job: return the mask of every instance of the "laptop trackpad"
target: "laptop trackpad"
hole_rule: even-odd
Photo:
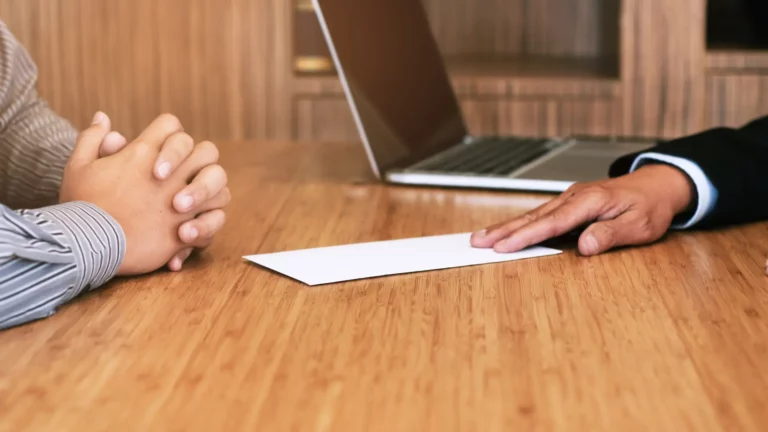
[[[545,158],[542,162],[534,164],[529,168],[517,173],[514,177],[524,179],[533,179],[563,181],[586,182],[595,181],[608,178],[608,172],[611,164],[617,159],[624,155],[645,150],[652,146],[651,144],[598,143],[588,142],[579,142],[568,149],[549,158]]]

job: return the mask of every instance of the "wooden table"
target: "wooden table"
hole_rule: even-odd
[[[234,196],[227,227],[213,247],[180,274],[161,274],[117,282],[66,307],[49,319],[0,333],[0,429],[60,431],[283,431],[498,431],[767,430],[768,421],[768,279],[762,274],[768,246],[768,229],[761,224],[718,232],[675,234],[655,245],[584,259],[571,250],[554,257],[369,280],[312,288],[242,261],[241,255],[336,244],[471,231],[543,202],[547,198],[512,194],[390,187],[361,183],[371,177],[359,146],[273,143],[231,143],[222,146]]]

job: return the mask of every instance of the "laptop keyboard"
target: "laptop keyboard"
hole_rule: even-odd
[[[453,148],[433,159],[425,161],[413,167],[412,170],[421,171],[452,173],[494,175],[507,175],[551,151],[560,144],[550,139],[526,138],[484,138],[469,145],[460,145]]]

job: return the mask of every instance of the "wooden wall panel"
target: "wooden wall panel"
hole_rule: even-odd
[[[560,136],[575,135],[581,135],[601,137],[611,137],[622,135],[621,125],[623,105],[621,99],[611,100],[599,100],[564,100],[559,103],[559,110],[558,127],[556,135]]]
[[[347,101],[342,97],[334,98],[300,98],[296,101],[295,114],[296,123],[294,139],[302,141],[338,142],[356,142],[360,141],[359,135]]]
[[[511,134],[536,137],[550,135],[557,129],[557,105],[553,102],[542,100],[496,101],[484,99],[466,99],[461,102],[468,128],[473,135],[480,135]]]
[[[313,118],[322,114],[301,114],[304,119],[296,119],[294,86],[313,87],[291,76],[292,0],[0,0],[0,16],[26,45],[41,68],[40,89],[56,110],[82,127],[96,109],[111,113],[118,128],[128,136],[135,135],[157,114],[168,111],[178,114],[195,137],[215,139],[284,139],[301,135],[296,129],[307,116]],[[544,70],[550,81],[533,76],[523,87],[507,86],[517,92],[499,100],[544,88],[579,98],[572,106],[602,107],[587,112],[558,115],[557,119],[571,118],[575,129],[614,130],[627,135],[672,137],[699,131],[707,125],[706,91],[705,0],[424,0],[442,49],[447,54],[576,56],[585,59],[596,56],[608,57],[620,51],[620,82],[598,71],[580,81],[568,77],[568,67]],[[611,113],[610,122],[592,113],[623,99],[622,108]],[[612,93],[610,101],[601,96],[586,100],[580,86],[594,95]],[[546,98],[547,103],[564,99],[564,95],[552,94]],[[594,121],[597,125],[582,125],[579,121]],[[623,26],[621,38],[618,34],[619,23]],[[342,109],[331,105],[332,113]]]
[[[627,135],[653,137],[673,137],[698,131],[705,126],[705,69],[706,61],[705,30],[705,0],[623,0],[622,17],[621,70],[624,87],[624,122],[623,133]]]
[[[173,112],[181,118],[188,131],[200,139],[288,138],[290,134],[290,52],[284,48],[290,39],[290,4],[286,2],[258,0],[0,0],[0,16],[29,50],[40,69],[39,89],[56,110],[79,126],[85,125],[95,110],[103,110],[112,116],[118,129],[128,136],[134,136],[157,115],[163,112]]]
[[[621,101],[599,100],[508,100],[492,101],[485,99],[474,99],[468,98],[461,101],[470,132],[476,135],[488,135],[497,134],[538,137],[578,135],[609,136],[617,135],[620,128]]]
[[[433,29],[442,51],[448,55],[464,55],[473,54],[494,55],[515,54],[594,57],[617,55],[619,43],[619,0],[422,0],[428,12]]]
[[[768,52],[763,51],[745,50],[710,50],[707,56],[707,69],[709,74],[727,75],[732,74],[742,74],[746,73],[757,74],[768,74]]]
[[[707,78],[707,121],[708,127],[726,126],[731,127],[740,127],[754,119],[768,114],[768,75],[734,75],[732,76],[712,76]]]
[[[475,135],[489,135],[500,134],[538,137],[576,135],[613,136],[619,133],[621,122],[621,100],[590,100],[568,99],[558,100],[536,99],[507,99],[495,100],[487,98],[463,97],[460,102],[470,132]],[[297,100],[295,109],[297,121],[295,138],[304,141],[317,141],[332,142],[359,141],[359,136],[346,100],[342,97],[311,98],[305,97]]]

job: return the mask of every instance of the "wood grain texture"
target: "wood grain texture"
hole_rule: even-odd
[[[594,99],[553,100],[538,98],[519,98],[501,99],[493,97],[478,97],[466,96],[461,98],[460,105],[470,133],[474,135],[507,135],[541,137],[554,136],[585,135],[606,137],[620,135],[621,101]],[[360,137],[346,100],[341,97],[305,97],[297,100],[296,110],[297,114],[296,139],[303,141],[338,142],[360,142]]]
[[[469,231],[514,215],[546,201],[546,196],[386,187],[372,182],[363,152],[358,146],[235,142],[222,146],[222,163],[228,168],[234,198],[227,227],[211,248],[180,273],[118,281],[66,307],[48,319],[0,333],[0,428],[11,431],[54,430],[96,431],[174,430],[195,431],[228,430],[503,431],[762,431],[768,422],[768,364],[768,292],[763,272],[768,236],[765,223],[703,233],[674,233],[658,244],[583,259],[570,249],[555,257],[382,278],[311,288],[242,261],[243,254]]]
[[[359,135],[347,100],[341,97],[322,97],[318,98],[298,98],[295,105],[296,121],[294,128],[297,140],[319,142],[337,142],[360,141]]]
[[[768,52],[751,50],[714,50],[708,52],[707,59],[708,74],[738,74],[761,73],[768,74]]]
[[[572,98],[591,99],[616,98],[621,96],[622,84],[619,78],[610,78],[610,70],[597,62],[577,60],[552,59],[506,59],[500,62],[488,59],[450,62],[448,68],[453,89],[459,97],[470,96],[485,96],[498,98],[519,97],[541,97],[555,99],[568,99]],[[337,76],[310,77],[302,76],[294,81],[294,94],[300,96],[344,96],[343,89]]]
[[[740,127],[757,118],[768,115],[768,75],[714,75],[707,78],[707,122],[709,127],[727,126],[732,127]]]
[[[491,58],[449,62],[453,88],[459,98],[462,111],[472,134],[505,134],[535,136],[581,134],[611,136],[620,134],[622,120],[621,81],[609,78],[611,65],[586,59],[575,60],[552,57],[519,59]],[[335,141],[359,141],[359,134],[354,126],[350,109],[338,77],[305,77],[295,81],[294,90],[298,101],[295,107],[297,122],[294,138],[302,140]]]
[[[534,99],[490,101],[486,99],[465,98],[461,103],[470,132],[476,135],[488,135],[499,134],[523,136],[546,137],[575,135],[614,136],[618,134],[619,119],[621,106],[615,102],[596,100],[592,101],[572,100],[538,100]]]
[[[705,126],[705,74],[706,60],[705,15],[705,0],[685,0],[677,1],[655,0],[623,0],[622,5],[622,25],[621,64],[624,106],[623,133],[628,136],[675,137],[700,131]]]
[[[619,16],[619,0],[584,0],[576,2],[569,0],[422,0],[428,14],[432,28],[441,50],[446,56],[463,55],[517,55],[583,57],[614,57],[618,54]]]
[[[32,0],[26,1],[0,0],[0,16],[28,49],[39,66],[40,72],[39,90],[50,102],[54,109],[80,127],[86,124],[95,111],[102,110],[110,114],[117,128],[127,136],[135,136],[159,113],[172,112],[180,117],[187,130],[200,139],[287,138],[290,134],[290,29],[288,25],[291,9],[287,2],[236,0]]]

